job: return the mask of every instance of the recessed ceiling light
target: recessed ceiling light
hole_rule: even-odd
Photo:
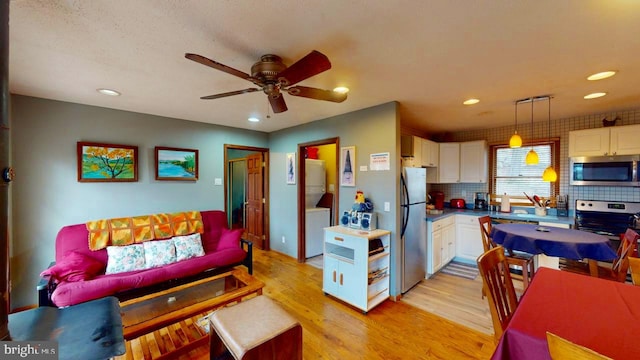
[[[248,121],[251,122],[259,122],[260,120],[259,118],[255,117],[252,117],[248,118]]]
[[[603,71],[605,72],[601,72],[593,74],[588,77],[587,76],[587,80],[593,81],[608,78],[616,74],[616,71]]]
[[[114,96],[118,96],[122,94],[121,93],[111,89],[101,88],[96,90],[98,91],[98,92],[104,95]]]
[[[473,98],[466,100],[462,103],[465,105],[471,105],[479,103],[481,101],[478,99]]]
[[[333,91],[339,93],[344,94],[349,92],[349,88],[341,86],[334,88]]]
[[[592,93],[584,96],[584,99],[593,99],[605,96],[608,93],[602,92],[595,92],[597,93]]]

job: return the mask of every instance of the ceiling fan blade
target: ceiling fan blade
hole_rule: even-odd
[[[259,86],[262,86],[262,84],[259,80],[254,78],[248,74],[238,70],[212,60],[200,55],[191,53],[186,53],[185,58],[227,73],[241,78],[250,81]]]
[[[278,74],[278,81],[282,82],[286,86],[293,85],[301,81],[325,71],[331,68],[331,64],[328,58],[323,54],[315,50],[313,51]]]
[[[261,89],[253,88],[247,88],[247,89],[229,92],[212,95],[206,96],[201,97],[200,99],[215,99],[230,96],[247,93],[258,91]]]
[[[279,95],[275,97],[271,96],[268,96],[269,100],[269,101],[274,112],[275,113],[281,113],[287,111],[288,109],[283,96],[281,95],[283,94],[277,94]]]
[[[343,102],[347,97],[347,93],[339,93],[334,91],[326,90],[316,88],[301,86],[295,86],[285,90],[291,95],[294,96],[304,97],[313,99],[329,101],[336,102]]]

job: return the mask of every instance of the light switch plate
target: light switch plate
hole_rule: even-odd
[[[384,202],[384,211],[389,212],[390,210],[390,202]]]
[[[359,167],[359,169],[361,172],[365,172],[368,171],[368,167],[365,165],[363,165]]]
[[[222,179],[220,178],[215,178],[214,181],[214,185],[218,185],[216,186],[222,185]]]

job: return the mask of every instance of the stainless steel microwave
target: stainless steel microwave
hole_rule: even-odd
[[[638,163],[640,160],[640,155],[630,155],[628,156],[609,156],[587,157],[574,157],[570,158],[570,185],[618,186],[640,186],[640,182],[638,179]]]

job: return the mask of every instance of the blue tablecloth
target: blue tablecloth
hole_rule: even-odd
[[[498,224],[492,226],[491,236],[494,242],[501,245],[508,250],[514,250],[526,252],[532,254],[542,254],[576,260],[589,259],[604,261],[609,261],[615,259],[617,255],[611,244],[610,240],[605,236],[573,229],[547,227],[531,224]],[[538,231],[539,227],[548,231]]]

